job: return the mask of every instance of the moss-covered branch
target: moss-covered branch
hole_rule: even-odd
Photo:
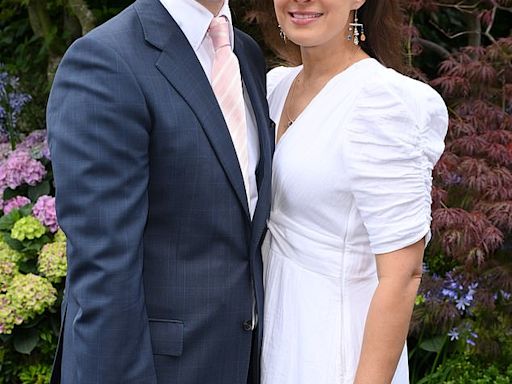
[[[82,28],[82,34],[84,35],[94,28],[96,25],[96,21],[94,16],[92,12],[89,8],[85,1],[86,0],[68,0],[68,5],[74,15],[76,16],[80,23]]]

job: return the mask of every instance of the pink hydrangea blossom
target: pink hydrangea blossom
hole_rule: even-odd
[[[46,174],[46,170],[42,163],[32,158],[29,153],[24,150],[16,150],[5,160],[0,165],[0,188],[8,187],[14,189],[25,183],[29,185],[33,186],[41,182]]]
[[[32,212],[35,217],[44,225],[48,227],[52,233],[57,232],[59,228],[56,215],[55,204],[55,198],[47,195],[39,197],[39,198],[33,207]]]
[[[31,202],[27,197],[23,196],[17,196],[15,197],[10,199],[5,202],[3,207],[3,211],[5,215],[7,215],[14,209],[20,208],[30,203]]]
[[[21,149],[31,154],[33,158],[38,159],[45,157],[50,160],[50,155],[47,140],[47,135],[46,130],[38,130],[34,131],[24,138],[24,139],[19,145],[18,143],[17,149]]]

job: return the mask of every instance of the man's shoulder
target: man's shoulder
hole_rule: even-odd
[[[133,3],[118,14],[102,24],[98,26],[85,35],[82,39],[87,39],[94,40],[112,48],[126,43],[133,42],[134,34],[139,34],[141,29],[139,19]]]
[[[261,49],[257,42],[249,35],[243,31],[237,28],[234,28],[235,35],[235,39],[239,39],[243,44],[244,49],[249,52],[248,53],[256,55],[263,57],[263,54]]]

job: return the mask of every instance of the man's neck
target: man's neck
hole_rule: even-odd
[[[225,0],[196,0],[196,1],[207,9],[215,16],[217,16],[219,12],[222,8]]]

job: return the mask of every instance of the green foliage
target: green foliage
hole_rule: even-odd
[[[49,383],[51,376],[51,366],[43,364],[36,364],[34,365],[29,365],[22,368],[19,373],[18,376],[21,384],[44,384]]]
[[[467,353],[463,355],[457,355],[453,358],[447,360],[437,368],[435,372],[426,376],[415,384],[439,384],[443,383],[448,384],[512,384],[512,364],[505,369],[501,369],[494,364],[484,364],[471,358]]]

